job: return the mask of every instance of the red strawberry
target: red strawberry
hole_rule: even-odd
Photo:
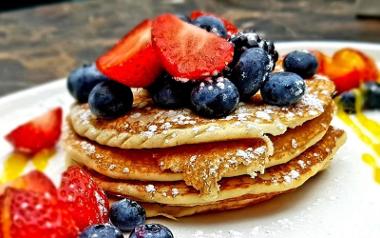
[[[157,49],[163,65],[168,72],[173,76],[178,78],[197,79],[201,79],[213,74],[220,72],[233,58],[233,45],[224,39],[188,23],[182,21],[174,15],[168,14],[164,14],[155,19],[152,26],[152,30],[153,44]]]
[[[62,108],[56,108],[52,110],[40,116],[39,116],[24,124],[19,126],[6,135],[6,140],[10,142],[14,147],[15,151],[19,151],[24,153],[33,154],[43,149],[53,147],[57,142],[59,138],[61,133],[62,117]]]
[[[76,238],[78,234],[78,230],[73,221],[70,215],[67,211],[62,210],[59,202],[56,197],[46,193],[43,194],[30,191],[25,191],[13,188],[7,188],[4,194],[0,200],[0,208],[1,214],[0,221],[1,228],[0,233],[1,233],[0,237],[9,238],[13,237],[24,238],[36,237],[43,238]]]
[[[53,183],[44,173],[37,171],[32,171],[27,174],[23,176],[18,178],[10,184],[10,188],[11,187],[26,191],[30,191],[38,193],[48,193],[54,196],[58,195],[57,194],[57,190]]]
[[[151,32],[152,20],[145,20],[138,25],[118,42],[110,51],[98,58],[97,62],[97,66],[101,72],[112,79],[131,87],[144,87],[148,86],[154,82],[161,72],[162,68],[158,57],[151,43]]]
[[[238,28],[232,23],[226,19],[215,15],[211,13],[204,12],[199,10],[196,10],[191,12],[190,17],[193,20],[201,16],[213,16],[218,18],[223,22],[225,27],[227,30],[229,36],[230,36],[237,33],[238,32]]]
[[[108,209],[109,203],[104,191],[100,189],[87,172],[78,167],[71,166],[63,175],[58,195],[60,200],[64,203],[66,208],[72,216],[77,226],[81,230],[92,224],[106,223],[108,220]]]

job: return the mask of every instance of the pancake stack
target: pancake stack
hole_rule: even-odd
[[[179,217],[212,211],[220,211],[240,208],[267,200],[282,193],[296,189],[320,171],[327,168],[336,151],[345,142],[345,132],[330,126],[334,111],[334,103],[332,98],[335,88],[331,81],[316,74],[313,79],[306,80],[307,91],[299,102],[289,107],[280,107],[264,104],[259,94],[255,95],[250,102],[240,103],[238,109],[229,116],[218,119],[208,119],[200,117],[187,109],[167,110],[156,107],[147,92],[142,89],[134,90],[134,106],[128,114],[113,120],[100,119],[91,114],[88,104],[76,104],[71,108],[65,140],[65,147],[68,158],[88,170],[103,189],[112,197],[126,197],[138,201],[145,207],[148,217],[158,216]]]

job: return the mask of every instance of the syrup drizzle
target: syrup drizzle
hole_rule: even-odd
[[[52,158],[55,153],[55,150],[44,150],[32,156],[28,156],[17,152],[13,152],[8,155],[4,161],[3,170],[0,175],[0,184],[3,184],[13,180],[22,175],[26,167],[30,164],[32,164],[34,168],[38,170],[43,172],[46,168],[50,159]]]
[[[373,169],[373,176],[376,183],[380,184],[380,123],[365,116],[362,111],[363,98],[359,90],[355,90],[356,101],[355,104],[356,113],[353,117],[357,120],[353,120],[353,118],[345,112],[341,106],[338,107],[338,117],[347,125],[352,128],[362,142],[363,142],[371,149],[372,153],[366,153],[362,154],[362,161],[368,165]]]

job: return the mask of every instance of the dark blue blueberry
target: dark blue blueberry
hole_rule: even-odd
[[[123,199],[119,201],[112,204],[110,211],[110,219],[113,225],[114,225],[123,231],[131,231],[137,226],[145,223],[146,218],[146,214],[144,208],[136,202],[128,199]]]
[[[318,66],[318,62],[315,56],[312,54],[306,51],[295,51],[291,52],[284,58],[283,63],[284,70],[288,72],[292,72],[297,74],[302,77],[302,78],[307,79],[311,78],[316,72]]]
[[[190,17],[186,16],[188,15],[180,14],[176,14],[177,17],[183,21],[186,21],[184,22],[190,23],[191,21]]]
[[[123,238],[123,234],[122,233],[119,229],[112,225],[108,224],[99,224],[97,225],[93,225],[86,228],[79,236],[79,238]]]
[[[239,100],[239,93],[236,87],[232,82],[225,78],[221,77],[213,80],[207,80],[194,87],[191,93],[191,103],[196,113],[204,117],[211,118],[218,118],[226,116],[233,112],[236,108],[238,104]]]
[[[68,89],[70,93],[78,102],[83,103],[88,101],[88,97],[92,89],[99,83],[107,80],[108,78],[98,71],[95,64],[89,65],[84,65],[72,71],[68,77],[67,84]]]
[[[246,50],[242,55],[232,70],[231,80],[235,85],[239,91],[241,100],[245,101],[250,99],[260,88],[263,82],[271,70],[269,64],[269,59],[267,53],[261,48],[252,48]]]
[[[199,27],[215,34],[221,37],[226,38],[227,36],[227,31],[222,21],[216,17],[212,16],[201,16],[193,20],[192,24],[193,24]]]
[[[339,96],[339,102],[342,107],[343,110],[348,113],[355,113],[356,111],[355,105],[356,101],[356,96],[354,92],[352,91],[348,91],[343,93]]]
[[[107,80],[107,81],[100,83],[93,88],[89,96],[89,106],[92,113],[98,117],[108,119],[113,119],[125,114],[131,109],[133,102],[133,95],[131,90],[129,87],[111,80]]]
[[[364,84],[363,83],[362,89],[364,97],[364,107],[367,109],[380,109],[380,83],[378,82],[368,82]]]
[[[167,108],[174,109],[188,106],[190,103],[190,94],[193,86],[191,82],[185,82],[187,83],[177,81],[172,78],[169,74],[163,73],[155,82],[149,89],[152,99],[156,105],[163,108]]]
[[[304,94],[306,86],[304,80],[297,74],[289,72],[278,72],[269,75],[268,79],[264,82],[261,88],[261,94],[264,102],[272,105],[283,106],[288,106],[293,104],[299,101]]]
[[[166,227],[162,225],[158,224],[147,224],[145,225],[140,225],[136,227],[135,228],[131,233],[129,237],[130,238],[172,238],[174,237],[171,231]]]

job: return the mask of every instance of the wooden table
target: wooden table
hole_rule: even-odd
[[[328,1],[324,0],[273,0],[269,1],[255,0],[212,0],[208,1],[198,0],[106,0],[83,0],[81,1],[69,2],[10,12],[0,13],[0,96],[5,94],[55,79],[64,77],[74,68],[85,62],[92,62],[99,55],[112,45],[123,35],[144,18],[148,18],[164,12],[172,12],[185,13],[195,9],[202,9],[217,13],[232,20],[241,28],[253,28],[260,32],[265,32],[266,38],[276,41],[303,40],[342,40],[376,42],[380,42],[380,19],[357,19],[354,12],[355,8],[353,0]]]

